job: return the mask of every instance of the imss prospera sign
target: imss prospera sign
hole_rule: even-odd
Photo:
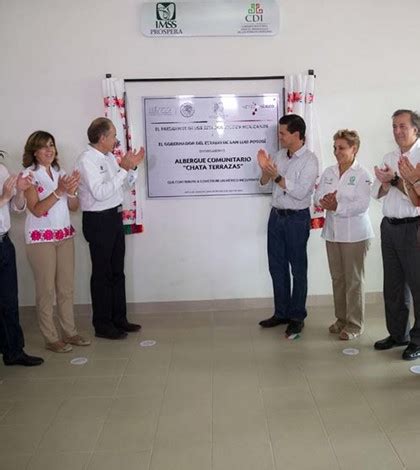
[[[278,34],[279,16],[279,10],[276,0],[266,0],[258,2],[253,2],[244,0],[204,2],[199,1],[159,2],[143,3],[141,17],[141,29],[143,34],[148,37],[211,36],[270,36]]]

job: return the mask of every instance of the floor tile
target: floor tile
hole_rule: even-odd
[[[113,470],[117,469],[126,470],[148,470],[150,461],[150,451],[138,452],[131,452],[125,451],[123,452],[97,451],[94,452],[87,468],[87,470]]]

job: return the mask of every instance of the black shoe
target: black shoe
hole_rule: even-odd
[[[408,341],[398,342],[394,340],[391,336],[388,336],[388,337],[378,341],[374,343],[374,349],[379,350],[387,350],[395,347],[406,346],[410,343]]]
[[[295,334],[299,334],[302,330],[304,327],[304,321],[302,321],[290,320],[290,321],[287,328],[285,333],[287,337]]]
[[[290,321],[290,319],[276,317],[274,314],[273,316],[267,319],[263,320],[259,322],[259,325],[264,328],[271,328],[280,325],[284,324],[288,324]]]
[[[407,347],[404,351],[402,355],[402,359],[407,360],[414,360],[420,357],[420,346],[414,343],[410,342]]]
[[[112,329],[103,331],[96,331],[95,334],[96,337],[108,339],[113,340],[117,340],[126,338],[128,336],[126,332],[115,328],[116,329]]]
[[[140,324],[131,323],[127,321],[128,322],[126,322],[122,324],[117,324],[116,327],[118,330],[122,330],[124,332],[136,332],[140,330],[142,328]]]
[[[44,359],[40,357],[32,356],[28,355],[24,352],[22,350],[22,353],[18,356],[13,359],[9,359],[3,358],[4,363],[6,366],[19,365],[29,367],[41,365],[44,361]]]

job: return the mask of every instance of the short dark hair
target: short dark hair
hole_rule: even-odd
[[[58,153],[54,136],[48,132],[39,130],[32,133],[28,138],[24,148],[23,161],[23,167],[27,168],[33,165],[36,169],[38,165],[37,160],[35,156],[35,152],[45,146],[50,139],[55,147],[55,157],[51,165],[55,169],[59,170],[60,168],[57,157]]]
[[[419,113],[416,112],[411,110],[404,109],[401,109],[397,110],[393,113],[392,118],[393,119],[398,116],[404,114],[408,114],[410,117],[411,124],[412,126],[417,128],[417,136],[419,136],[420,138],[420,117]]]
[[[281,117],[279,121],[279,125],[286,125],[288,132],[292,133],[299,132],[299,136],[301,140],[305,140],[306,126],[305,122],[301,116],[294,114],[289,114]]]
[[[87,131],[88,139],[91,144],[97,144],[99,141],[102,135],[107,135],[110,130],[112,125],[112,121],[107,118],[103,117],[99,117],[92,121]]]

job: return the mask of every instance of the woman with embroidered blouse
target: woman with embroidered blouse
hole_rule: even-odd
[[[366,169],[357,162],[356,155],[360,146],[360,139],[358,133],[353,130],[338,130],[334,136],[334,154],[337,160],[337,164],[327,168],[322,175],[315,196],[315,204],[326,210],[326,221],[321,235],[326,241],[327,256],[332,280],[335,314],[336,320],[329,328],[330,333],[338,334],[340,340],[352,340],[364,332],[364,262],[369,247],[370,239],[374,236],[368,212],[372,182],[372,178]]]
[[[73,307],[74,277],[74,240],[75,230],[71,224],[69,210],[76,211],[79,205],[77,190],[80,177],[76,171],[68,177],[60,168],[57,158],[57,151],[54,137],[49,132],[37,131],[30,135],[26,143],[23,158],[23,166],[32,174],[34,183],[25,193],[27,204],[27,214],[25,226],[25,236],[27,256],[34,275],[36,294],[36,304],[40,329],[46,343],[46,348],[57,353],[71,352],[73,345],[88,346],[91,342],[79,335],[75,327]],[[57,303],[57,314],[61,332],[57,330],[53,317],[54,299]]]

